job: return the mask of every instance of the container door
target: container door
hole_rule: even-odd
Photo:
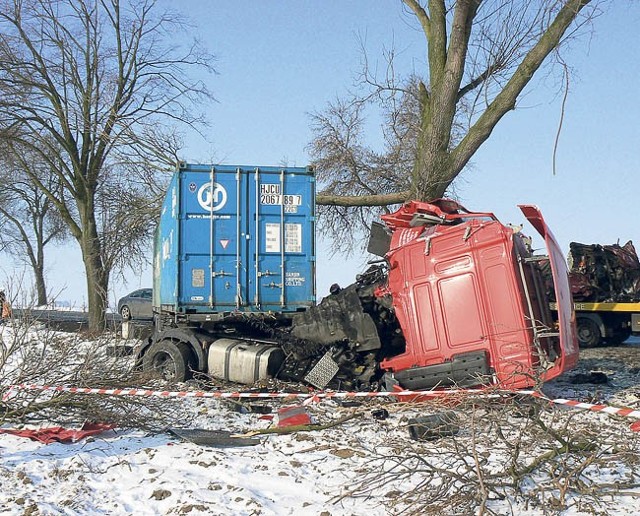
[[[222,309],[236,308],[245,304],[246,294],[246,268],[242,267],[242,258],[246,253],[241,235],[242,214],[241,207],[244,201],[243,188],[243,178],[239,170],[217,170],[214,191],[214,198],[221,189],[226,189],[225,193],[220,194],[220,198],[226,195],[227,201],[216,210],[212,217],[210,236],[210,266],[213,289],[210,298],[210,306]]]
[[[286,310],[291,307],[312,305],[315,300],[314,267],[315,248],[314,241],[314,195],[312,177],[308,174],[268,168],[270,169],[254,169],[249,180],[249,214],[251,238],[249,248],[249,293],[253,310]]]
[[[208,171],[183,171],[181,199],[185,200],[182,212],[184,237],[181,242],[182,269],[180,295],[181,304],[207,307],[222,310],[231,310],[243,304],[246,298],[246,268],[241,267],[244,241],[241,237],[240,227],[243,222],[240,209],[244,202],[242,192],[242,176],[237,170],[227,167],[210,167]]]
[[[284,181],[284,172],[281,174],[256,168],[249,181],[253,186],[250,190],[250,199],[249,206],[250,218],[253,222],[253,228],[248,228],[252,235],[249,248],[252,274],[249,280],[249,292],[253,309],[257,310],[274,309],[280,309],[285,306],[284,285],[283,277],[285,249],[283,245],[285,234],[283,205],[281,201]]]

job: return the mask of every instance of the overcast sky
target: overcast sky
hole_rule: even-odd
[[[609,243],[631,239],[640,242],[637,211],[640,183],[637,154],[640,148],[640,111],[637,88],[640,71],[640,8],[627,1],[618,1],[594,22],[594,33],[581,36],[563,54],[573,71],[558,152],[556,176],[552,171],[552,152],[561,111],[560,79],[556,76],[536,79],[516,110],[503,119],[455,187],[459,200],[471,210],[493,211],[503,222],[522,223],[516,204],[538,204],[564,250],[570,241]],[[206,108],[211,124],[207,141],[195,136],[188,139],[184,155],[187,161],[258,165],[307,165],[310,159],[306,149],[311,137],[308,112],[321,110],[327,103],[353,86],[353,80],[360,67],[362,41],[372,63],[380,59],[382,47],[394,46],[399,51],[398,72],[424,71],[425,43],[412,18],[397,0],[249,1],[227,0],[185,0],[171,3],[194,20],[193,30],[216,56],[215,67],[219,74],[206,77],[217,102]],[[73,242],[49,254],[48,285],[61,298],[80,303],[86,298],[83,264]],[[318,296],[325,295],[331,282],[349,283],[362,267],[365,257],[352,258],[337,274],[321,244],[318,253]],[[152,284],[149,271],[142,275],[127,274],[127,284],[112,284],[112,301],[130,290]],[[368,137],[374,146],[381,140],[374,120]]]

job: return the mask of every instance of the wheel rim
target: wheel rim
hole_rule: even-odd
[[[153,370],[157,372],[163,379],[167,380],[171,380],[175,378],[176,374],[176,369],[174,361],[169,354],[164,352],[162,353],[158,353],[154,356],[153,360],[152,365]]]
[[[581,342],[589,342],[593,341],[594,333],[591,328],[586,327],[582,326],[584,327],[581,327],[578,333],[578,337]]]
[[[578,323],[577,334],[578,340],[581,345],[585,347],[593,347],[597,346],[600,342],[600,332],[598,327],[596,323],[588,319],[586,320],[579,320]]]
[[[124,306],[121,311],[121,315],[123,319],[130,319],[131,315],[129,307],[125,306]]]

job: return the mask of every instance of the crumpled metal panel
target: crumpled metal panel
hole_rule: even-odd
[[[640,302],[640,262],[632,242],[628,241],[623,247],[617,244],[609,245],[571,243],[568,260],[571,268],[570,280],[573,297],[576,301],[597,302]]]

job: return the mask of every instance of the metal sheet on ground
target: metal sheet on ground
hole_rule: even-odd
[[[252,446],[260,444],[260,440],[251,438],[241,437],[235,437],[234,434],[228,431],[200,429],[177,429],[173,428],[168,430],[169,433],[186,441],[203,446],[225,447],[248,446]]]

